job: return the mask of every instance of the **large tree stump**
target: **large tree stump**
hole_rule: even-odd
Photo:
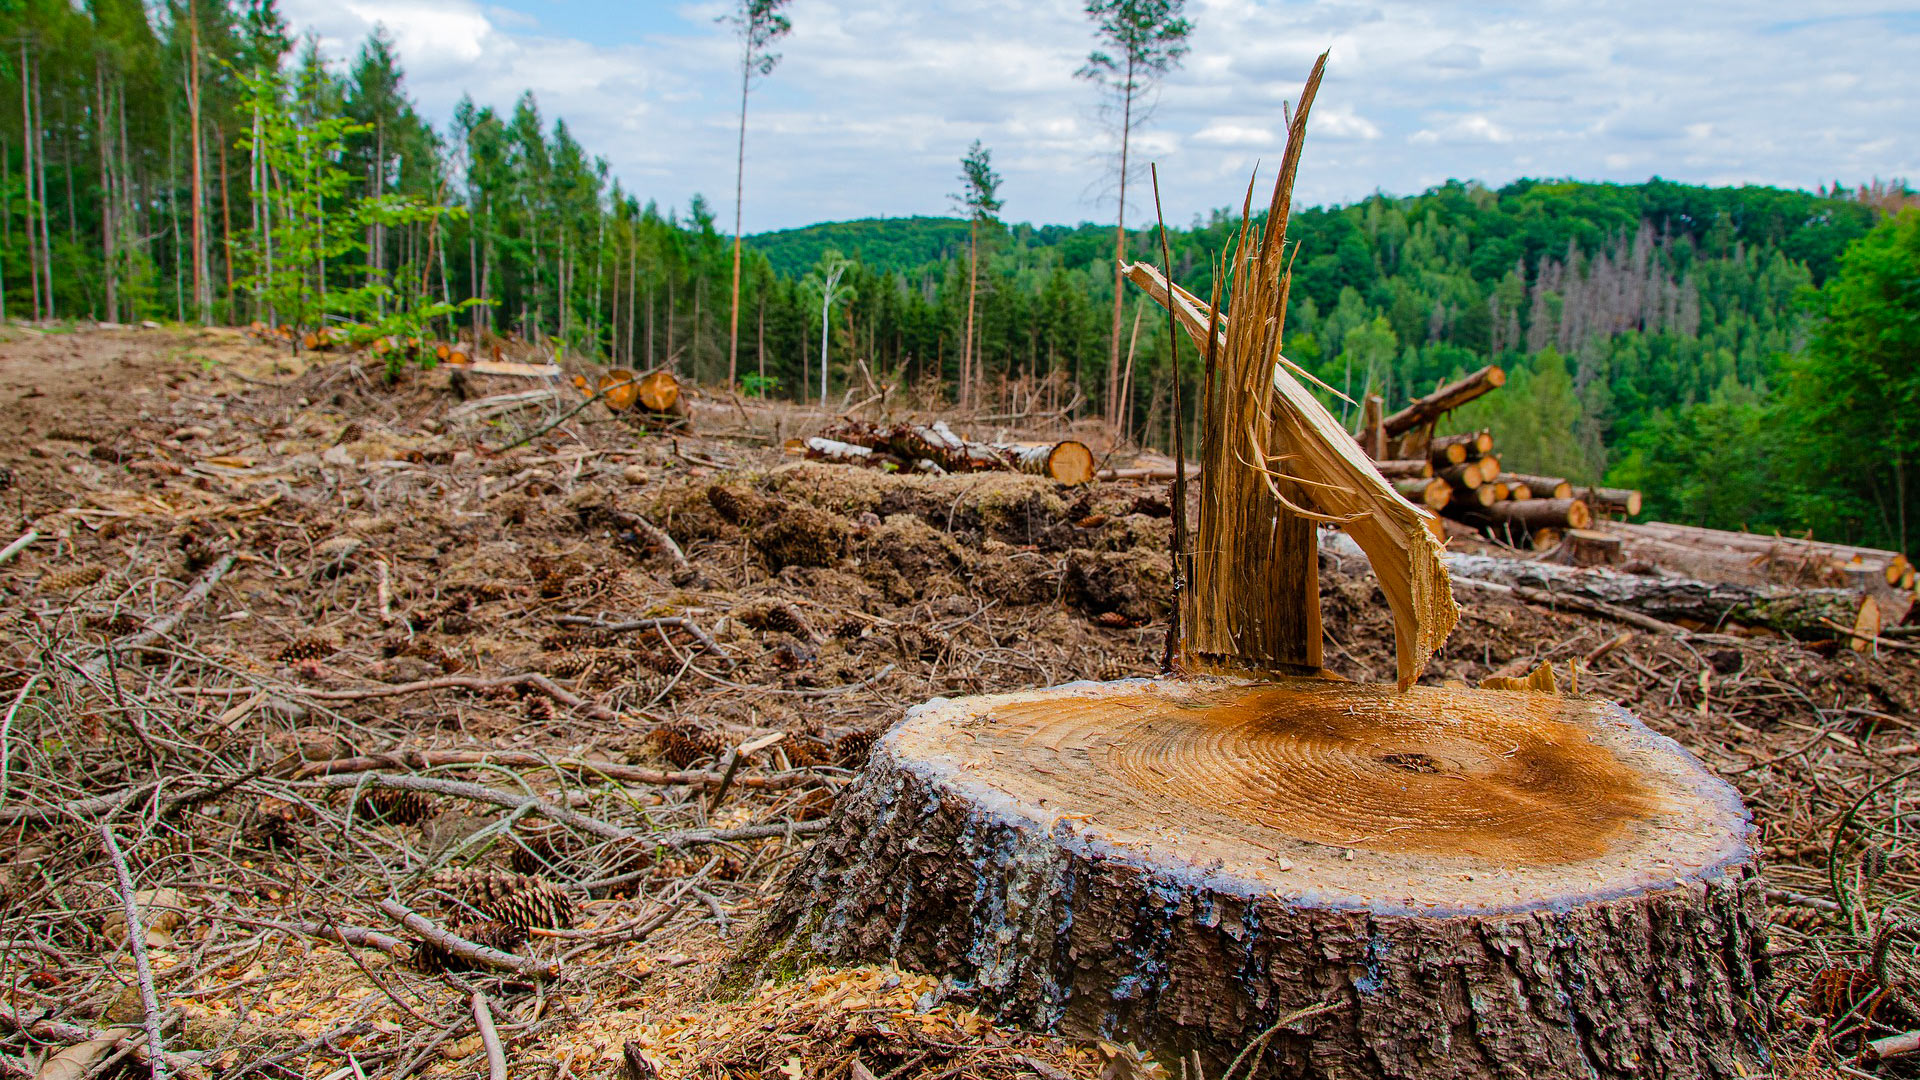
[[[818,961],[890,961],[950,977],[954,990],[1008,1021],[1047,1030],[1138,1041],[1169,1061],[1197,1050],[1211,1076],[1276,1023],[1262,1055],[1264,1077],[1733,1077],[1766,1072],[1764,914],[1745,813],[1735,792],[1679,747],[1612,704],[1526,693],[1385,687],[1302,679],[1270,684],[1140,680],[927,703],[888,733],[742,958],[742,974],[763,975]]]

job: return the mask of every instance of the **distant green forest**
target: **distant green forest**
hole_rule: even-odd
[[[462,101],[442,131],[414,108],[392,40],[376,31],[344,66],[290,35],[274,0],[91,0],[85,3],[0,4],[6,82],[20,91],[0,113],[0,310],[17,317],[321,324],[358,338],[385,333],[516,339],[636,370],[660,366],[751,394],[846,401],[887,380],[908,383],[928,408],[949,408],[967,371],[970,421],[984,427],[1097,416],[1110,398],[1126,435],[1149,447],[1170,444],[1173,376],[1195,401],[1202,363],[1185,344],[1174,358],[1157,312],[1133,295],[1122,314],[1119,373],[1110,372],[1114,283],[1111,227],[981,224],[981,269],[970,276],[968,223],[928,216],[825,224],[752,238],[741,278],[737,349],[731,348],[732,250],[706,199],[672,209],[630,190],[529,93],[504,110]],[[1493,361],[1511,371],[1508,387],[1454,417],[1460,426],[1492,426],[1514,467],[1642,487],[1653,515],[1710,525],[1790,528],[1908,548],[1911,474],[1920,461],[1920,212],[1904,183],[1828,192],[1525,180],[1494,189],[1468,182],[1297,212],[1287,355],[1355,398],[1373,389],[1395,407],[1450,377]],[[1240,223],[1228,209],[1171,230],[1174,276],[1203,296]],[[1132,257],[1156,257],[1151,229],[1128,234]]]
[[[1797,529],[1903,544],[1905,526],[1897,513],[1882,513],[1868,491],[1857,505],[1795,496],[1760,474],[1780,468],[1781,416],[1767,411],[1815,335],[1821,291],[1850,250],[1911,195],[1902,189],[1820,194],[1760,187],[1708,188],[1657,180],[1637,185],[1521,181],[1499,189],[1454,182],[1410,198],[1377,195],[1355,204],[1296,211],[1288,236],[1298,245],[1285,353],[1351,397],[1381,392],[1392,409],[1449,378],[1493,361],[1510,371],[1509,387],[1452,417],[1455,428],[1493,427],[1510,462],[1521,469],[1643,487],[1653,516],[1722,526]],[[1065,363],[1086,386],[1102,376],[1110,317],[1112,225],[1010,226],[994,235],[982,316],[990,370],[1048,372]],[[797,274],[834,251],[936,303],[964,274],[966,226],[958,219],[916,217],[821,224],[748,238],[778,274]],[[1149,323],[1135,343],[1138,395],[1133,411],[1141,438],[1166,445],[1168,371],[1164,325]],[[1230,244],[1238,217],[1219,210],[1209,220],[1170,230],[1177,278],[1202,296],[1212,288],[1211,259]],[[1158,237],[1150,229],[1130,236],[1132,252],[1157,263]],[[1762,447],[1742,425],[1773,431]],[[1197,357],[1182,356],[1183,377],[1193,380]]]

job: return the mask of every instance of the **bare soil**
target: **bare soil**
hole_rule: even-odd
[[[690,431],[647,428],[561,396],[489,414],[466,407],[441,370],[387,379],[364,357],[291,356],[228,331],[8,329],[0,336],[0,546],[33,528],[42,538],[0,568],[0,859],[1,1067],[17,1074],[87,1032],[146,1017],[102,821],[125,856],[151,941],[158,1024],[176,1071],[225,1076],[473,1075],[486,1069],[473,995],[483,993],[515,1075],[621,1076],[624,1043],[670,1076],[1144,1076],[1157,1068],[1120,1048],[997,1031],[914,973],[822,971],[734,1006],[707,997],[718,966],[770,897],[875,734],[920,700],[1156,672],[1170,588],[1166,491],[1127,483],[1067,489],[1027,476],[897,477],[786,458],[779,440],[825,421],[821,414],[694,393]],[[1753,812],[1775,895],[1774,1057],[1779,1075],[1899,1074],[1905,1060],[1867,1061],[1864,1041],[1915,1027],[1908,911],[1920,878],[1904,802],[1904,770],[1920,761],[1914,654],[1865,655],[1760,636],[1657,637],[1493,595],[1461,592],[1466,617],[1426,678],[1437,683],[1581,662],[1578,691],[1621,701],[1739,787]],[[1394,656],[1386,606],[1363,566],[1324,558],[1321,579],[1329,666],[1349,679],[1390,680]],[[560,968],[554,979],[426,961],[418,936],[378,908],[383,899]],[[531,873],[565,893],[578,915],[527,929],[482,908],[446,870]],[[168,635],[136,648],[126,642],[232,556],[232,565]],[[392,935],[391,949],[341,947],[341,927]],[[468,396],[524,392],[526,380],[470,380]],[[412,794],[374,793],[382,777],[418,780]],[[126,1040],[125,1070],[144,1060],[145,1033]],[[454,793],[457,784],[484,784],[493,802]]]

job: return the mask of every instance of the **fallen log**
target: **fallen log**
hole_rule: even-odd
[[[1436,512],[1447,506],[1453,496],[1453,488],[1445,481],[1437,477],[1425,479],[1412,478],[1392,481],[1395,490],[1402,496],[1412,502],[1419,503]]]
[[[1400,459],[1393,460],[1375,461],[1375,466],[1382,475],[1391,480],[1415,478],[1432,478],[1436,470],[1428,459]]]
[[[993,448],[1011,461],[1016,471],[1048,477],[1062,484],[1072,486],[1086,483],[1094,479],[1094,455],[1089,447],[1075,439],[1051,443],[995,443]]]
[[[1465,490],[1473,490],[1482,487],[1485,480],[1476,463],[1469,463],[1450,466],[1437,470],[1436,475],[1456,489]]]
[[[1428,449],[1428,459],[1437,470],[1474,460],[1479,456],[1475,433],[1436,437],[1430,441]]]
[[[674,413],[681,402],[682,393],[677,379],[670,371],[656,370],[641,378],[637,388],[637,397],[639,404],[650,412],[659,413]]]
[[[1496,479],[1516,488],[1524,486],[1532,493],[1532,497],[1557,499],[1572,498],[1574,494],[1573,485],[1567,479],[1522,473],[1501,472]]]
[[[1489,365],[1414,401],[1405,408],[1388,416],[1382,424],[1387,435],[1400,435],[1431,422],[1448,413],[1505,384],[1507,375],[1496,365]]]
[[[1714,529],[1655,521],[1618,526],[1622,531],[1635,535],[1660,537],[1674,542],[1735,549],[1776,557],[1809,557],[1842,564],[1855,562],[1883,566],[1887,584],[1896,584],[1911,566],[1903,553],[1894,551],[1821,541],[1803,537]]]
[[[1497,481],[1501,473],[1501,459],[1496,455],[1489,454],[1478,458],[1474,463],[1478,466],[1484,481],[1489,482]]]
[[[1450,496],[1442,511],[1445,516],[1464,520],[1485,513],[1487,509],[1495,504],[1497,492],[1491,485],[1479,485],[1471,488],[1448,485]]]
[[[1548,563],[1466,554],[1448,555],[1448,570],[1455,576],[1519,587],[1532,587],[1548,594],[1607,604],[1669,623],[1716,631],[1730,622],[1759,627],[1800,639],[1823,640],[1835,637],[1833,629],[1821,621],[1826,618],[1853,627],[1862,601],[1855,592],[1833,589],[1803,590],[1715,583],[1677,577],[1648,577],[1595,568],[1580,569]]]
[[[1507,501],[1490,506],[1487,512],[1497,525],[1528,532],[1538,528],[1585,529],[1592,521],[1591,511],[1581,499],[1531,499],[1523,501]]]
[[[1630,517],[1638,515],[1642,508],[1642,495],[1638,490],[1589,487],[1579,493],[1580,498],[1596,511]]]

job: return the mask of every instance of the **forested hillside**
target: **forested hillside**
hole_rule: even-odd
[[[328,65],[312,42],[295,44],[272,3],[31,0],[0,15],[12,105],[0,111],[0,305],[15,317],[324,324],[362,335],[414,328],[461,337],[506,333],[630,367],[670,364],[704,382],[726,379],[730,250],[707,201],[669,209],[629,190],[529,94],[506,110],[464,101],[443,131],[414,110],[392,45],[376,35],[344,66]],[[1645,487],[1651,513],[1701,523],[1819,529],[1823,534],[1906,546],[1905,421],[1862,428],[1877,469],[1855,469],[1841,490],[1807,483],[1825,452],[1811,417],[1831,430],[1835,363],[1863,355],[1859,341],[1821,328],[1823,310],[1859,317],[1911,302],[1912,230],[1886,218],[1909,194],[1901,187],[1816,194],[1763,188],[1710,189],[1658,181],[1633,186],[1523,181],[1494,190],[1467,182],[1298,213],[1287,354],[1356,398],[1371,388],[1395,406],[1456,372],[1499,361],[1514,375],[1506,389],[1456,420],[1495,426],[1516,465]],[[829,224],[750,238],[742,295],[740,377],[750,394],[818,394],[823,279],[839,259],[849,263],[827,326],[829,396],[887,377],[952,400],[968,300],[966,221],[924,217]],[[981,414],[1094,413],[1107,390],[1112,287],[1110,226],[1000,226],[985,227],[973,365]],[[1130,435],[1153,446],[1169,441],[1168,339],[1145,305],[1128,309],[1121,383]],[[1176,277],[1203,296],[1240,223],[1225,210],[1172,232]],[[1896,380],[1915,364],[1896,341],[1877,370]],[[1142,229],[1131,250],[1151,257],[1159,242]],[[1181,378],[1197,387],[1200,359],[1184,355]]]

